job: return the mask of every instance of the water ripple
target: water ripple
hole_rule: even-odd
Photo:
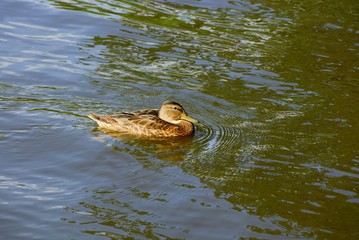
[[[198,147],[204,148],[204,151],[213,154],[220,153],[224,153],[229,150],[233,148],[240,140],[241,136],[241,129],[232,125],[230,120],[223,119],[221,116],[212,116],[210,121],[206,121],[206,125],[200,128],[201,134],[196,140],[196,144],[200,146]]]

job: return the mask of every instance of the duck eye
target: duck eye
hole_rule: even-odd
[[[178,107],[175,107],[172,109],[182,112],[182,109]]]

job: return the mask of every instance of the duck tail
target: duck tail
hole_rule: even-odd
[[[94,114],[89,114],[88,117],[96,122],[100,128],[105,128],[109,129],[111,128],[110,119],[109,120],[106,116],[102,116]]]
[[[89,118],[97,122],[101,120],[101,117],[99,115],[93,114],[92,113],[88,115]]]
[[[106,119],[99,115],[93,114],[89,114],[88,117],[96,122],[99,126],[99,127],[103,127],[107,128],[108,127],[106,121]]]

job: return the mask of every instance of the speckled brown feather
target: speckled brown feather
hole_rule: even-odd
[[[147,109],[143,110],[129,112],[123,112],[111,115],[102,116],[94,114],[89,114],[89,117],[98,123],[99,127],[107,129],[111,131],[121,132],[130,134],[141,135],[151,137],[170,137],[187,136],[193,133],[194,129],[193,124],[186,121],[182,121],[178,124],[173,124],[165,121],[158,117],[159,110],[155,109]]]

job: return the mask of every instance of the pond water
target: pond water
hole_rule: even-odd
[[[359,239],[359,205],[358,187],[359,173],[359,48],[359,1],[277,1],[255,0],[247,1],[169,0],[165,1],[77,0],[1,0],[0,5],[0,231],[2,239],[290,239]],[[86,115],[91,112],[102,114],[145,108],[157,108],[165,100],[179,101],[188,113],[200,121],[194,137],[150,141],[115,136],[100,132]]]

